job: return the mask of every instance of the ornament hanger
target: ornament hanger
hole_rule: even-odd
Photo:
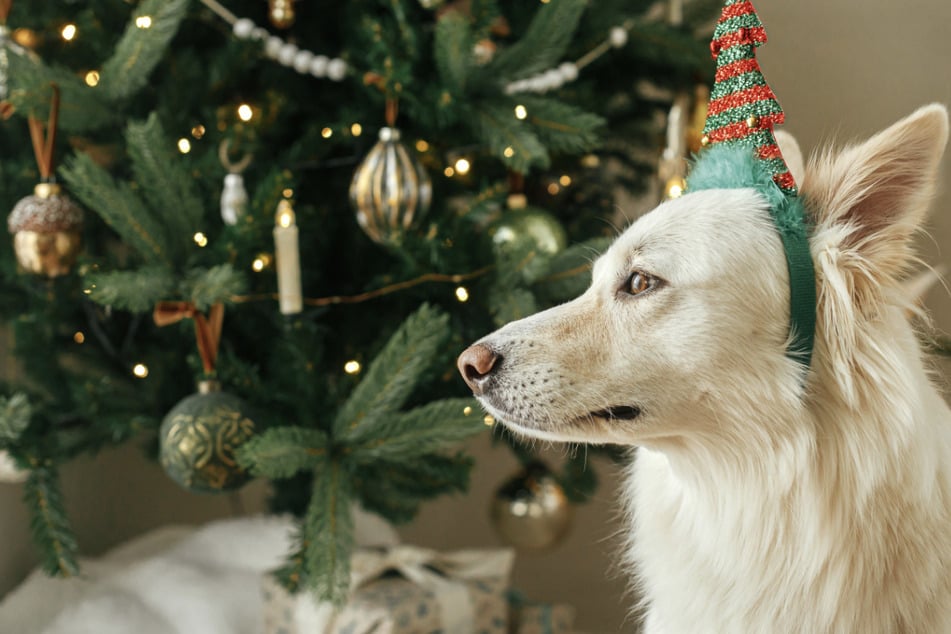
[[[31,114],[28,118],[28,124],[34,153],[42,181],[49,181],[53,178],[54,154],[54,147],[56,138],[60,100],[60,92],[58,86],[51,82],[52,94],[48,119],[45,128],[42,122]]]

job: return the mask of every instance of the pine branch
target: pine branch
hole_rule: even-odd
[[[552,153],[580,153],[593,149],[600,142],[599,131],[606,123],[603,118],[572,105],[550,99],[528,95],[520,95],[519,100],[527,109],[529,122],[540,139]]]
[[[465,492],[473,459],[462,454],[451,455],[430,454],[418,456],[414,461],[388,462],[361,465],[354,483],[356,494],[365,508],[395,523],[405,523],[415,518],[423,502],[436,496],[454,492]]]
[[[130,123],[127,129],[126,137],[136,181],[139,185],[146,201],[153,210],[161,210],[167,245],[175,248],[175,261],[181,259],[193,245],[192,236],[199,229],[203,213],[200,196],[195,186],[195,179],[185,171],[181,159],[173,151],[172,141],[167,137],[154,111],[144,123]]]
[[[86,85],[76,73],[66,68],[48,66],[37,60],[32,60],[24,56],[8,54],[10,92],[9,99],[19,113],[34,115],[45,122],[50,104],[50,84],[55,83],[60,91],[61,99],[58,121],[59,129],[64,132],[81,133],[102,128],[115,122],[116,116],[114,109],[102,98],[102,94]]]
[[[0,443],[13,441],[17,440],[30,423],[33,413],[33,409],[27,396],[22,393],[16,393],[10,397],[0,396]]]
[[[546,4],[541,4],[522,38],[510,47],[500,52],[484,71],[489,75],[507,80],[522,78],[550,69],[560,61],[570,43],[586,5],[586,0],[551,0]]]
[[[436,64],[443,82],[448,90],[453,94],[458,96],[464,93],[466,82],[471,70],[474,42],[474,38],[468,20],[458,11],[450,11],[437,22],[435,33],[434,52]]]
[[[439,348],[448,337],[448,317],[436,308],[426,304],[408,317],[369,366],[368,371],[338,413],[333,426],[335,436],[350,437],[363,432],[358,428],[364,425],[373,425],[401,407],[417,383],[421,374],[431,363]]]
[[[302,585],[307,579],[304,563],[305,553],[305,545],[301,527],[297,525],[290,540],[294,546],[292,551],[282,566],[272,572],[272,575],[278,583],[288,591],[292,593],[298,592]]]
[[[43,568],[48,574],[69,577],[78,573],[77,552],[76,540],[67,518],[59,486],[58,474],[50,468],[42,467],[30,471],[28,478],[24,486],[24,500],[31,512],[31,530],[34,540],[41,552]]]
[[[113,55],[102,65],[101,80],[98,88],[111,100],[123,99],[129,97],[147,85],[151,72],[165,54],[169,42],[175,35],[186,12],[189,0],[143,0],[130,20],[122,37],[116,46]],[[142,28],[136,25],[136,19],[147,15],[151,20],[150,27]]]
[[[268,430],[244,443],[237,451],[237,459],[240,465],[251,472],[255,476],[262,476],[272,479],[281,479],[290,477],[302,470],[316,468],[319,464],[328,460],[329,446],[327,435],[321,431],[296,427],[277,427]]]
[[[98,272],[89,273],[84,278],[90,299],[98,304],[137,313],[151,312],[156,302],[167,299],[174,295],[175,282],[168,268],[152,266],[130,271]]]
[[[530,125],[517,119],[514,115],[512,107],[507,103],[482,103],[465,118],[493,155],[499,157],[506,166],[515,172],[526,173],[533,166],[547,168],[550,163],[548,151]]]
[[[325,460],[320,462],[315,472],[312,496],[304,522],[305,561],[307,585],[322,599],[340,605],[346,600],[350,581],[350,558],[354,541],[354,529],[351,508],[352,497],[350,477],[337,460]]]
[[[490,290],[489,297],[490,310],[495,324],[500,327],[508,323],[531,315],[538,311],[538,306],[532,292],[524,288],[506,288],[501,285],[497,285]]]
[[[434,452],[445,448],[448,444],[458,442],[485,430],[476,403],[470,397],[435,401],[401,414],[395,414],[371,427],[361,427],[350,437],[345,436],[348,446],[348,454],[355,463],[408,460],[420,454]]]
[[[189,271],[182,285],[181,291],[183,296],[188,298],[201,311],[206,310],[215,303],[231,303],[231,298],[245,291],[245,278],[243,274],[237,271],[229,264],[223,264],[206,269],[197,269]]]
[[[163,238],[166,234],[162,225],[156,220],[127,183],[114,181],[108,172],[98,165],[86,154],[78,154],[68,160],[66,165],[58,170],[73,194],[89,208],[94,211],[149,263],[160,264],[171,267],[172,263],[168,247]]]

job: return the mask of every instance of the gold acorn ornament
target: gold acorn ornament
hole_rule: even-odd
[[[380,129],[378,141],[354,171],[349,190],[349,196],[358,224],[373,241],[382,244],[399,244],[406,231],[415,226],[428,210],[432,200],[432,186],[430,178],[422,164],[407,149],[401,142],[400,131],[394,126],[396,106],[394,100],[388,100],[387,105],[387,126]]]
[[[541,551],[551,549],[562,541],[569,531],[572,517],[572,507],[562,487],[544,463],[532,462],[498,489],[491,503],[490,519],[498,535],[506,544],[525,551]]]
[[[197,391],[178,402],[163,419],[159,436],[160,462],[170,478],[188,491],[200,493],[221,493],[239,488],[250,479],[250,474],[237,464],[236,450],[255,434],[255,425],[243,400],[222,390],[219,382],[213,378],[223,318],[223,307],[220,303],[212,306],[207,317],[188,302],[160,302],[155,308],[153,319],[160,327],[191,317],[195,323],[196,338],[206,377],[198,382]]]
[[[33,194],[25,197],[18,202],[8,217],[8,229],[14,237],[14,249],[20,269],[24,272],[52,277],[69,274],[81,249],[81,234],[83,222],[83,211],[74,201],[64,194],[60,186],[53,181],[54,167],[53,157],[59,104],[59,89],[54,85],[48,121],[45,130],[43,124],[32,115],[28,119],[30,134],[42,182],[35,186]]]

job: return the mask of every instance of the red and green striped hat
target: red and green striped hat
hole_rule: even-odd
[[[688,179],[688,191],[729,187],[752,187],[761,192],[769,203],[773,220],[782,240],[788,265],[790,290],[790,346],[787,353],[806,367],[810,364],[814,341],[816,314],[815,274],[808,241],[809,225],[794,179],[777,145],[773,127],[784,122],[784,114],[773,92],[765,80],[755,56],[756,48],[767,41],[764,28],[750,0],[726,0],[711,42],[711,51],[717,66],[702,142],[704,147]],[[750,168],[737,171],[738,163]],[[722,169],[727,161],[732,169]]]

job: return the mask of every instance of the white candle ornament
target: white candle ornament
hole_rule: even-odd
[[[294,211],[289,201],[283,199],[278,205],[274,230],[275,252],[280,312],[285,315],[297,314],[302,311],[302,295],[299,250],[298,228],[296,224]]]

